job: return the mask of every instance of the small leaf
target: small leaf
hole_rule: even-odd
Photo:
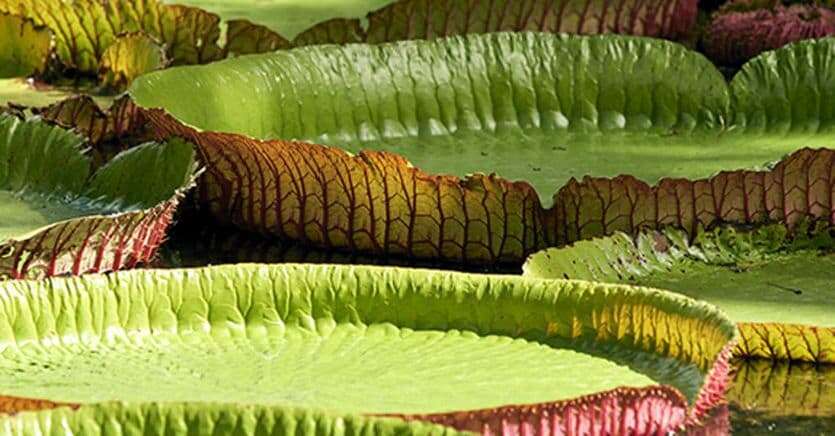
[[[141,33],[133,33],[119,36],[103,53],[99,72],[101,83],[118,90],[126,89],[134,79],[145,73],[164,68],[168,64],[163,48],[150,37]]]

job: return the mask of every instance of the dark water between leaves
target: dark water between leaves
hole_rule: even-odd
[[[835,365],[790,364],[756,360],[735,362],[734,382],[728,393],[728,412],[730,431],[734,436],[775,435],[835,436]],[[521,265],[505,265],[489,268],[392,258],[385,259],[357,254],[315,250],[254,235],[227,228],[203,224],[196,217],[182,216],[173,230],[170,239],[163,248],[157,267],[193,267],[231,263],[251,262],[262,263],[329,263],[387,265],[426,268],[436,268],[476,272],[521,274]],[[715,429],[706,429],[697,435],[716,436],[727,434],[726,423]]]

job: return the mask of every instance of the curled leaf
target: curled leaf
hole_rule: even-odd
[[[788,7],[777,6],[773,9],[763,9],[746,12],[719,13],[713,18],[707,31],[704,44],[706,53],[715,62],[725,65],[737,66],[763,52],[775,49],[796,41],[823,37],[835,34],[835,12],[826,7],[814,5],[792,5]]]
[[[824,139],[820,145],[832,147],[830,136],[835,129],[835,114],[830,103],[835,97],[835,38],[823,38],[798,42],[776,50],[762,54],[744,65],[731,81],[733,116],[733,126],[749,133],[764,133],[770,135],[811,134]],[[816,136],[805,138],[797,138],[798,142],[809,144]]]
[[[477,0],[457,1],[435,0],[400,0],[367,15],[367,26],[363,26],[359,19],[333,19],[314,26],[296,37],[294,44],[366,42],[372,43],[412,39],[426,39],[473,33],[486,33],[504,31],[534,31],[560,33],[593,34],[614,33],[676,39],[687,37],[696,21],[697,0],[658,0],[642,1],[628,0],[602,1],[580,0]]]
[[[116,270],[131,267],[150,260],[161,242],[183,192],[191,185],[194,169],[191,145],[176,142],[164,145],[148,144],[126,151],[92,174],[90,158],[84,154],[82,139],[74,134],[36,120],[26,121],[0,114],[0,200],[0,278],[38,278],[57,275]],[[153,182],[139,182],[147,178]]]
[[[793,230],[798,224],[818,221],[835,226],[833,195],[835,191],[835,149],[804,149],[789,155],[769,170],[725,171],[710,178],[698,180],[664,179],[652,186],[631,176],[621,176],[613,178],[585,177],[581,181],[573,180],[555,195],[555,208],[549,213],[548,227],[554,236],[551,240],[560,245],[619,232],[635,235],[645,230],[673,227],[685,230],[692,238],[702,229],[722,224],[754,225],[778,222]]]
[[[545,250],[532,256],[525,264],[525,274],[534,277],[558,279],[577,279],[632,284],[666,289],[711,302],[726,311],[739,325],[740,337],[734,354],[743,357],[826,363],[835,363],[835,328],[829,308],[833,295],[830,270],[835,266],[835,240],[828,230],[828,222],[823,228],[807,232],[801,228],[792,235],[781,225],[764,226],[752,231],[739,231],[724,227],[711,231],[702,231],[690,238],[683,231],[671,229],[643,233],[635,238],[620,232],[608,237],[578,242],[566,247]]]
[[[722,175],[713,181],[683,179],[703,177],[720,169],[757,165],[797,149],[797,138],[783,134],[815,133],[803,141],[826,144],[833,120],[824,103],[832,91],[828,81],[803,81],[820,65],[822,79],[833,73],[824,66],[834,41],[824,40],[782,50],[814,53],[821,63],[800,62],[802,55],[777,54],[780,70],[759,71],[769,58],[758,59],[744,76],[727,87],[718,71],[704,58],[671,43],[626,37],[582,37],[524,33],[484,35],[394,44],[314,47],[230,60],[208,66],[166,70],[141,77],[130,91],[160,138],[184,137],[198,146],[208,171],[200,189],[202,202],[221,220],[251,231],[324,248],[482,264],[518,262],[539,249],[622,230],[634,233],[649,225],[660,207],[659,225],[711,225],[701,191],[710,183],[735,183],[743,172]],[[555,207],[545,209],[541,200],[549,190],[578,174],[606,175],[622,171],[627,163],[640,171],[633,177],[574,180],[555,197]],[[807,111],[798,113],[787,128],[779,117],[762,117],[759,109],[778,97]],[[425,159],[414,166],[405,157],[386,151],[347,152],[335,147],[270,138],[300,138],[357,150],[363,146],[388,147]],[[699,202],[684,203],[675,221],[666,210],[675,201],[694,185]],[[520,171],[504,176],[531,180],[519,183],[479,172],[497,167]],[[718,205],[736,207],[748,200],[735,189]],[[664,179],[656,190],[638,179],[657,180],[670,173],[682,178]],[[819,106],[802,99],[815,91],[821,97]],[[250,110],[237,110],[242,97]],[[720,211],[723,219],[733,219],[732,212]],[[540,141],[528,149],[530,136]],[[443,66],[444,74],[428,74]],[[739,123],[726,130],[727,120]]]
[[[109,403],[88,405],[72,408],[64,407],[32,413],[22,413],[16,416],[0,420],[2,427],[21,432],[28,430],[43,433],[60,426],[65,436],[83,436],[92,430],[107,434],[111,431],[130,434],[137,426],[147,431],[172,436],[186,436],[196,433],[220,436],[254,436],[264,434],[296,434],[300,436],[314,436],[337,430],[343,436],[365,436],[395,434],[405,436],[468,436],[469,434],[446,427],[418,422],[409,423],[398,420],[302,409],[278,406],[227,404],[170,403]]]
[[[382,255],[398,255],[478,263],[497,263],[518,260],[544,245],[542,209],[537,195],[528,184],[511,182],[492,176],[475,175],[465,180],[449,176],[431,176],[413,167],[402,157],[386,152],[365,152],[352,156],[339,149],[299,142],[275,141],[260,141],[239,135],[199,132],[158,111],[146,113],[159,138],[178,136],[197,145],[207,172],[201,183],[199,197],[218,218],[248,229],[326,248],[345,248]]]
[[[116,143],[125,144],[129,141],[135,141],[146,142],[150,137],[146,131],[146,123],[140,110],[129,97],[125,96],[116,99],[108,109],[102,109],[89,95],[79,95],[71,97],[41,108],[29,108],[36,114],[45,121],[67,129],[73,130],[83,135],[94,148],[104,143]]]

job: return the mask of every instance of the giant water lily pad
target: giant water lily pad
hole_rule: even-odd
[[[139,105],[146,108],[160,138],[181,136],[198,145],[208,171],[200,194],[218,218],[252,230],[323,247],[473,263],[519,262],[536,250],[556,244],[565,229],[553,227],[561,204],[546,211],[544,197],[573,177],[627,173],[652,182],[661,177],[704,177],[722,169],[762,165],[804,145],[827,145],[832,138],[832,115],[826,102],[832,95],[832,39],[803,43],[761,56],[747,65],[729,86],[707,59],[674,43],[630,37],[584,37],[529,33],[507,33],[380,45],[322,46],[235,59],[202,67],[176,68],[144,76],[129,91]],[[317,142],[337,147],[287,141],[293,139]],[[504,178],[479,174],[497,171]],[[354,155],[344,152],[371,149]]]
[[[724,172],[711,178],[694,181],[667,179],[652,187],[631,177],[608,178],[587,178],[580,182],[574,181],[559,192],[555,227],[561,230],[556,239],[565,243],[615,234],[608,238],[578,242],[569,247],[549,249],[532,257],[525,266],[527,273],[536,277],[571,278],[634,283],[661,287],[711,301],[724,309],[738,322],[742,333],[737,352],[742,355],[820,362],[835,362],[835,320],[832,316],[832,251],[833,247],[832,174],[835,151],[805,149],[790,156],[768,170]],[[758,230],[749,233],[723,229],[723,223],[734,223]]]
[[[19,434],[41,434],[60,426],[63,435],[85,435],[91,432],[107,435],[116,434],[130,434],[140,428],[149,433],[173,436],[184,436],[196,433],[218,435],[252,436],[264,434],[291,434],[311,436],[334,432],[347,436],[364,436],[382,434],[425,436],[462,436],[471,434],[430,423],[410,422],[389,418],[379,418],[337,414],[332,412],[313,411],[276,406],[271,407],[228,404],[106,404],[48,410],[37,413],[27,413],[0,420],[0,428]]]
[[[150,260],[161,241],[183,190],[191,184],[195,167],[191,146],[180,141],[173,141],[167,144],[146,144],[118,155],[106,165],[93,172],[91,159],[86,153],[84,139],[73,133],[35,119],[24,121],[12,116],[0,115],[0,278],[22,278],[114,270]]]
[[[441,422],[469,430],[495,426],[499,417],[511,420],[547,419],[556,429],[573,425],[620,426],[619,432],[672,429],[698,419],[721,398],[727,375],[728,346],[735,328],[712,307],[666,292],[617,286],[431,271],[366,267],[238,265],[188,270],[133,271],[107,276],[94,275],[45,281],[12,281],[0,284],[0,340],[4,347],[0,364],[0,394],[78,405],[92,405],[120,401],[137,404],[164,402],[209,402],[323,409],[348,414],[405,416],[417,420]]]
[[[741,338],[736,349],[738,355],[831,363],[835,362],[835,319],[832,315],[832,303],[835,293],[832,288],[835,243],[828,232],[820,231],[810,237],[801,232],[791,237],[781,224],[748,232],[724,228],[702,233],[691,243],[685,233],[673,230],[643,234],[636,239],[622,233],[606,238],[583,241],[564,248],[547,250],[533,256],[525,266],[525,275],[546,278],[571,278],[645,285],[671,290],[718,305],[740,324]]]

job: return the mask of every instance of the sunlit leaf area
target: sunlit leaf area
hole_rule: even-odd
[[[446,436],[835,435],[835,2],[820,0],[0,0],[0,435],[209,436]]]

